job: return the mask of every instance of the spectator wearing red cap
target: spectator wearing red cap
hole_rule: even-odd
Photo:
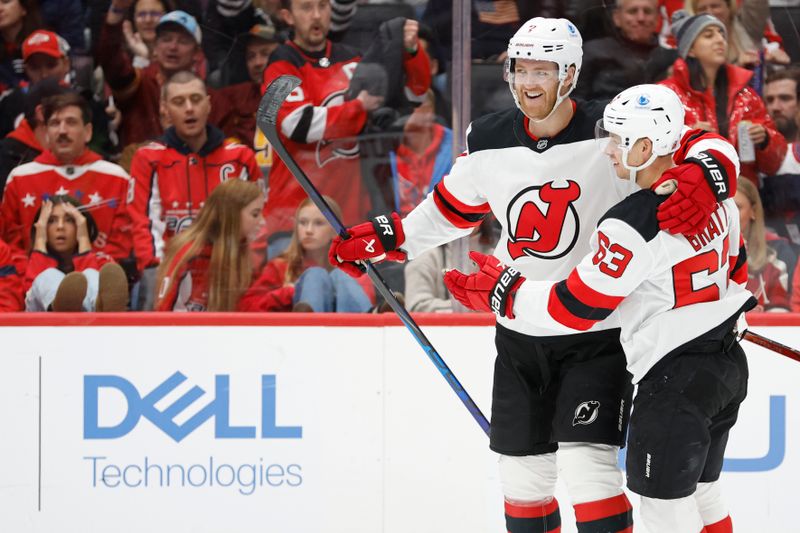
[[[105,111],[105,104],[94,99],[90,91],[80,91],[72,82],[72,68],[69,54],[70,48],[66,40],[57,34],[47,30],[35,30],[22,42],[22,54],[25,74],[32,85],[51,78],[82,94],[91,105],[93,120],[93,137],[90,145],[93,150],[104,156],[117,152],[116,145],[109,140],[109,117]],[[29,89],[26,84],[15,89],[0,101],[0,136],[5,137],[20,124],[24,114],[26,94]]]

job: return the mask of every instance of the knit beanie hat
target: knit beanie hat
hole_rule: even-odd
[[[692,16],[685,10],[678,10],[673,13],[671,21],[671,30],[677,42],[678,52],[681,58],[686,58],[691,47],[698,35],[704,31],[708,26],[715,25],[719,27],[725,36],[726,30],[724,25],[720,20],[713,16],[705,13]]]

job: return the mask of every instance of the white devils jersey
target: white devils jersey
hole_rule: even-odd
[[[493,255],[519,270],[526,278],[536,280],[555,280],[564,278],[589,251],[589,237],[603,214],[627,195],[629,184],[617,177],[599,142],[594,139],[595,125],[605,106],[591,102],[582,102],[576,106],[573,118],[564,130],[552,138],[535,139],[529,134],[527,118],[515,108],[483,117],[472,124],[467,134],[467,152],[458,157],[452,169],[421,204],[403,220],[406,237],[403,247],[412,259],[428,249],[469,234],[491,210],[502,226],[501,236]],[[686,135],[684,144],[692,147],[677,151],[682,159],[713,148],[718,159],[736,158],[735,150],[716,135],[698,134]],[[547,336],[554,333],[529,321],[498,318],[498,322],[506,327],[528,335]],[[620,327],[614,316],[591,327],[596,330]]]
[[[744,288],[747,280],[746,260],[740,236],[738,209],[732,199],[725,200],[718,207],[704,231],[693,237],[677,236],[659,230],[656,215],[658,205],[666,198],[645,189],[630,196],[608,211],[591,237],[591,251],[562,282],[524,282],[516,293],[514,309],[517,316],[561,332],[585,331],[617,310],[621,327],[621,340],[635,384],[661,359],[674,350],[729,321],[733,324],[740,313],[751,306],[752,294]]]

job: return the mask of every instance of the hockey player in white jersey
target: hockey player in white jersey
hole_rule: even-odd
[[[605,213],[592,236],[590,253],[561,282],[529,281],[493,257],[474,252],[470,255],[482,268],[471,276],[449,270],[444,281],[455,297],[470,308],[487,309],[503,276],[517,279],[513,288],[503,296],[506,306],[519,319],[564,334],[590,330],[617,310],[621,327],[621,338],[634,384],[638,384],[628,438],[627,469],[628,488],[642,496],[641,518],[650,533],[732,533],[731,519],[721,497],[718,482],[729,431],[736,420],[740,403],[746,395],[748,373],[746,359],[733,330],[739,315],[757,303],[744,287],[748,276],[736,205],[731,198],[718,205],[705,229],[692,238],[659,230],[656,213],[672,183],[659,180],[674,164],[671,156],[679,146],[684,113],[680,100],[669,88],[653,85],[640,85],[621,92],[605,109],[600,131],[607,142],[605,150],[618,176],[641,188]]]
[[[627,185],[613,179],[613,168],[596,145],[593,129],[603,110],[603,105],[573,101],[568,97],[580,74],[583,42],[575,26],[565,19],[534,18],[524,24],[509,42],[506,76],[517,107],[477,119],[467,131],[467,150],[429,196],[402,221],[398,215],[382,216],[348,229],[349,238],[334,240],[329,254],[332,264],[359,276],[358,260],[412,260],[425,250],[470,234],[490,210],[500,222],[503,230],[494,254],[530,280],[563,279],[590,250],[590,235],[603,214],[627,195]],[[632,526],[631,507],[622,489],[623,477],[617,466],[617,452],[624,443],[632,392],[615,316],[594,326],[590,332],[562,336],[529,321],[516,320],[500,298],[494,300],[498,314],[496,340],[497,348],[491,414],[490,448],[500,454],[499,464],[508,532],[514,533],[552,532],[560,530],[560,512],[554,495],[557,476],[565,480],[581,533],[627,532]],[[718,200],[734,195],[736,175],[735,150],[719,136],[696,131],[682,136],[669,177],[678,181],[677,191],[662,204],[657,215],[663,226],[673,231],[693,233],[705,225]],[[704,173],[704,165],[714,165],[715,173]],[[692,157],[703,152],[707,157],[702,160]],[[512,279],[505,291],[516,288]]]

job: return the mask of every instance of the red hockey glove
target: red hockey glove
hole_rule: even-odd
[[[338,236],[333,239],[329,252],[329,260],[332,265],[339,268],[353,277],[358,277],[362,275],[365,269],[361,262],[368,260],[378,262],[385,259],[404,263],[407,257],[406,253],[398,249],[404,242],[405,238],[400,217],[397,213],[393,213],[389,216],[383,215],[376,216],[370,221],[362,223],[347,229],[348,236],[345,240]]]
[[[708,224],[711,213],[715,210],[718,199],[722,199],[727,198],[727,187],[724,192],[720,192],[717,184],[721,182],[716,177],[720,175],[717,171],[712,178],[705,172],[706,168],[701,163],[702,159],[692,158],[687,158],[685,163],[667,170],[655,183],[653,189],[664,181],[673,179],[677,181],[677,190],[665,201],[660,205],[657,214],[660,228],[674,234],[683,234],[689,236],[697,234]],[[712,191],[710,180],[714,180],[716,190]],[[722,194],[721,198],[717,194]]]
[[[444,283],[452,295],[462,304],[470,309],[478,311],[490,311],[499,316],[514,319],[513,308],[513,299],[518,288],[526,280],[516,269],[506,266],[495,257],[473,251],[468,255],[479,266],[479,271],[468,275],[456,270],[450,270],[444,276]]]

